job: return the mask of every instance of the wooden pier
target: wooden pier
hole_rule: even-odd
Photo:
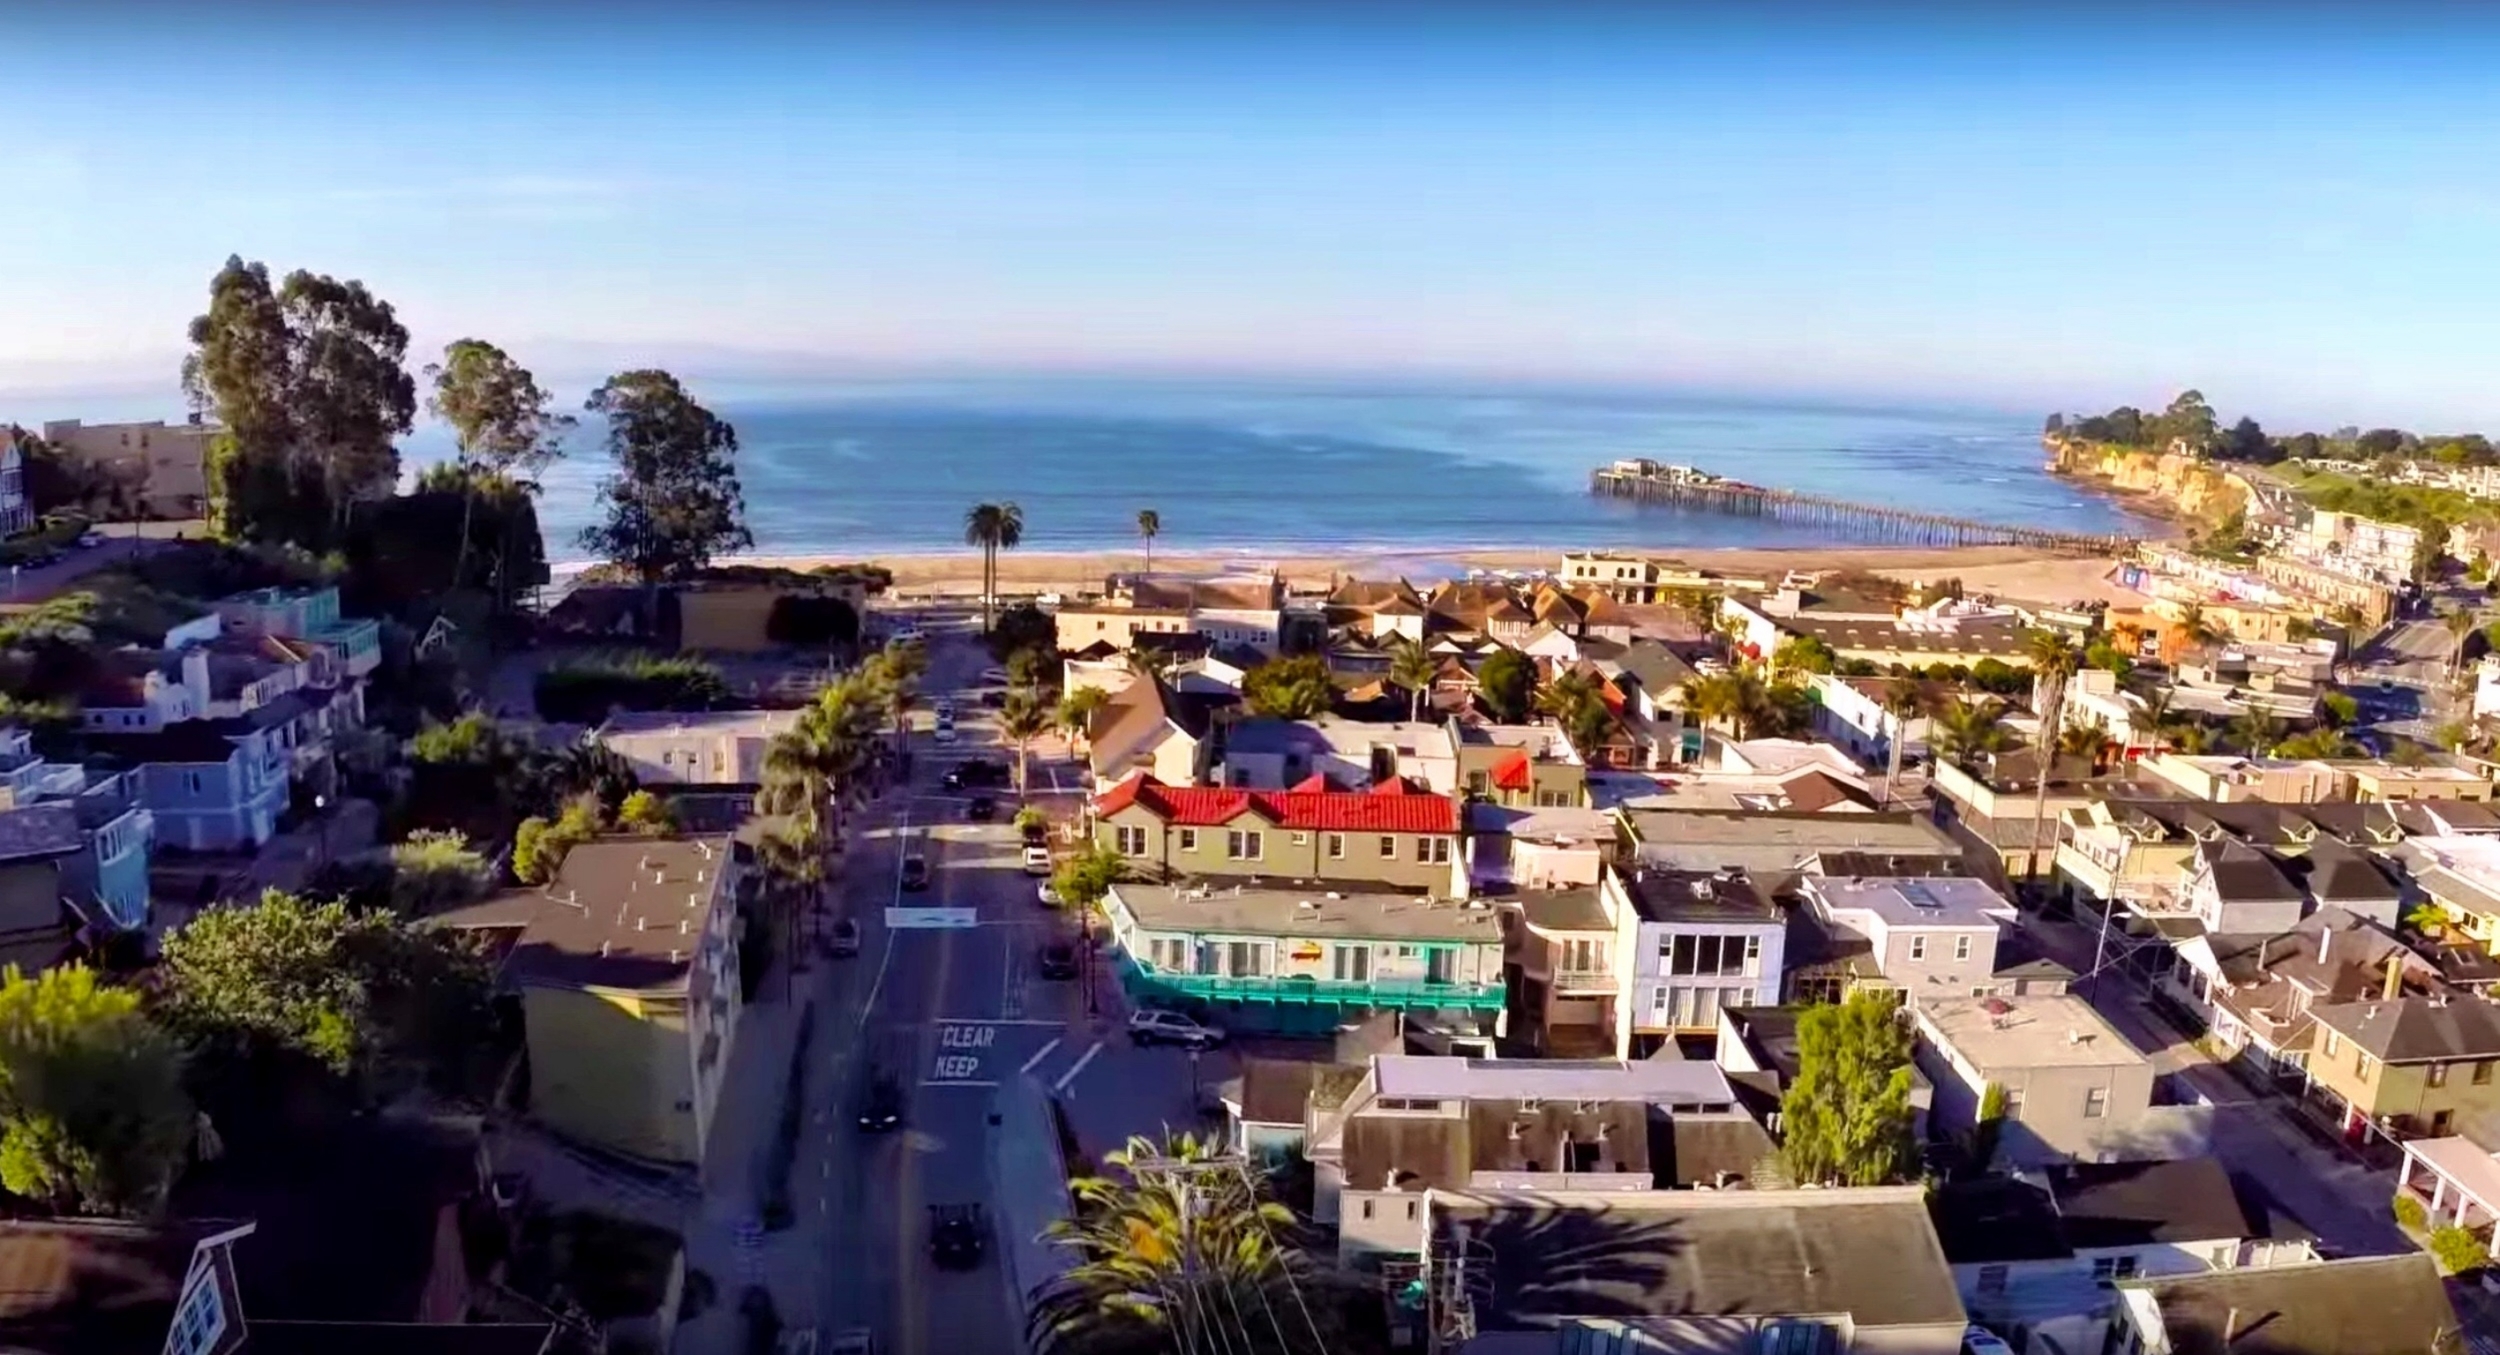
[[[1860,536],[1890,544],[1938,546],[2010,545],[2084,556],[2124,555],[2137,543],[2130,537],[1998,524],[1931,513],[1851,502],[1822,495],[1762,487],[1718,477],[1686,467],[1644,462],[1619,462],[1592,472],[1591,491],[1597,495],[1730,515],[1763,517],[1814,525],[1837,534]]]

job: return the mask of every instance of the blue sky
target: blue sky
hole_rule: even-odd
[[[1578,383],[2034,408],[2158,401],[2183,382],[2272,423],[2500,427],[2500,179],[2493,174],[2500,19],[2397,8],[1845,8],[1363,7],[1355,19],[1312,8],[948,6],[878,13],[824,6],[209,6],[0,4],[0,47],[17,73],[0,117],[0,415],[72,414],[27,392],[108,387],[171,403],[182,328],[227,253],[362,278],[397,304],[425,347],[473,332],[560,376],[662,361],[717,380],[823,372],[1166,371],[1488,384]]]

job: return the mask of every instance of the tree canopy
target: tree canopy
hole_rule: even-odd
[[[158,1011],[199,1057],[215,1063],[244,1063],[268,1055],[288,1056],[316,1065],[358,1092],[373,1092],[410,1078],[444,1079],[458,1072],[478,1043],[490,978],[486,963],[462,936],[405,922],[387,913],[354,911],[339,902],[317,903],[272,890],[253,906],[212,909],[165,937]]]
[[[1518,723],[1526,719],[1532,707],[1537,679],[1537,673],[1533,661],[1517,651],[1504,648],[1487,657],[1476,674],[1479,697],[1489,713],[1499,722]]]
[[[1243,697],[1254,713],[1275,718],[1295,720],[1308,719],[1330,710],[1335,691],[1325,662],[1317,655],[1303,655],[1269,660],[1248,672],[1243,679]]]
[[[207,469],[212,531],[228,540],[290,543],[325,552],[346,539],[350,507],[361,499],[389,493],[399,470],[394,438],[411,430],[416,409],[415,382],[404,366],[409,335],[391,306],[358,283],[297,270],[273,288],[267,265],[231,257],[211,281],[209,308],[192,321],[181,383],[195,410],[214,414],[224,431],[212,442]]]
[[[192,1109],[183,1089],[178,1045],[142,1011],[136,991],[100,985],[93,971],[73,964],[30,978],[11,967],[0,980],[0,1186],[67,1212],[130,1214],[148,1211],[161,1201],[194,1129]]]
[[[1797,1080],[1783,1097],[1783,1166],[1798,1184],[1833,1183],[1851,1186],[1892,1184],[1905,1178],[1912,1164],[1911,1035],[1896,1000],[1886,993],[1860,993],[1841,1004],[1810,1007],[1800,1015],[1797,1026],[1799,1065]]]
[[[743,519],[743,496],[735,465],[738,444],[735,429],[692,398],[676,377],[662,370],[644,369],[614,375],[590,395],[585,408],[606,418],[605,446],[617,469],[600,486],[598,499],[605,518],[582,531],[582,544],[649,582],[691,574],[719,554],[753,544]]]

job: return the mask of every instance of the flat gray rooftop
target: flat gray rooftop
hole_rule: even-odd
[[[1400,893],[1331,891],[1324,884],[1303,888],[1201,885],[1188,888],[1124,882],[1113,886],[1112,895],[1146,931],[1225,933],[1302,937],[1342,936],[1498,944],[1502,939],[1498,910],[1492,907],[1468,908],[1456,902]]]

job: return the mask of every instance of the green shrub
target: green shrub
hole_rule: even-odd
[[[2489,1259],[2485,1246],[2468,1231],[2451,1225],[2434,1228],[2429,1235],[2429,1249],[2442,1270],[2450,1274],[2460,1274],[2479,1269],[2488,1263]]]
[[[2394,1198],[2392,1209],[2394,1218],[2401,1226],[2414,1231],[2421,1231],[2427,1223],[2427,1211],[2421,1201],[2410,1193],[2400,1193]]]
[[[617,818],[619,826],[640,834],[654,836],[665,835],[675,831],[677,825],[673,807],[649,790],[637,789],[626,796],[619,807]]]

